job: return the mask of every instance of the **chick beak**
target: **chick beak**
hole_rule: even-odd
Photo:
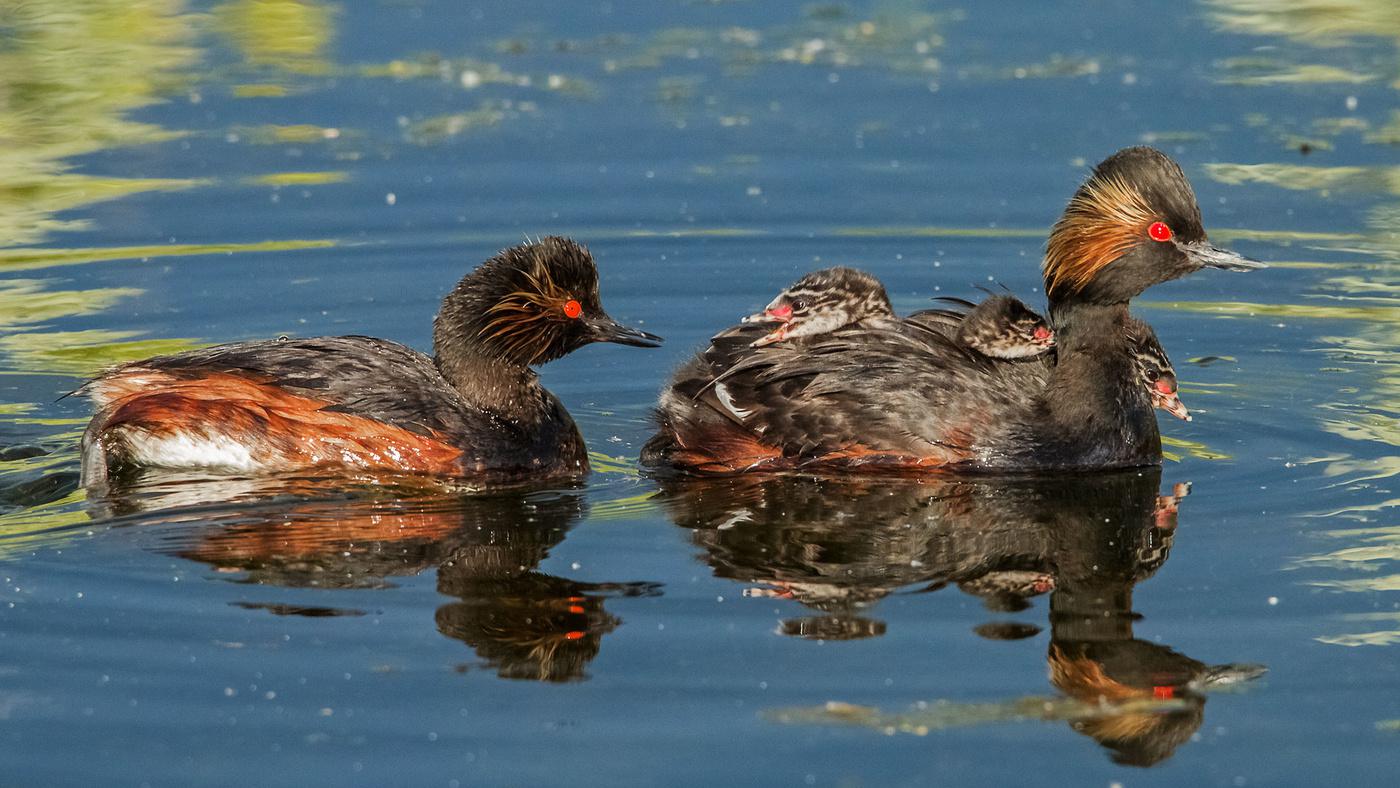
[[[785,323],[791,320],[793,311],[791,305],[785,304],[779,306],[770,305],[762,312],[751,314],[741,319],[741,323],[750,323],[773,322]]]
[[[1043,347],[1051,347],[1054,343],[1054,334],[1052,330],[1044,326],[1038,326],[1033,330],[1032,340],[1034,344]]]
[[[783,322],[778,328],[750,344],[750,347],[763,347],[778,342],[782,341],[787,338],[787,333],[791,323]]]
[[[1177,243],[1178,248],[1187,255],[1188,259],[1199,267],[1210,267],[1224,270],[1245,272],[1265,268],[1267,265],[1229,250],[1218,248],[1205,240],[1191,243]]]
[[[662,344],[663,338],[637,329],[621,325],[605,314],[595,317],[585,318],[591,340],[597,342],[606,342],[638,347],[657,347]]]
[[[1188,422],[1192,421],[1192,417],[1189,411],[1177,394],[1154,394],[1155,406],[1180,419]]]

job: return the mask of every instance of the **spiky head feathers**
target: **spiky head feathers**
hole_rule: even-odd
[[[1101,163],[1076,192],[1052,230],[1043,267],[1046,291],[1053,303],[1077,297],[1096,302],[1125,301],[1155,283],[1179,277],[1198,268],[1181,249],[1181,244],[1206,240],[1200,214],[1193,191],[1180,167],[1164,154],[1146,146],[1121,150]]]
[[[547,237],[503,250],[462,279],[446,297],[435,323],[435,345],[440,356],[458,345],[468,345],[502,359],[530,365],[552,361],[593,340],[586,324],[588,317],[605,316],[599,298],[597,269],[588,250],[573,240],[561,237]]]

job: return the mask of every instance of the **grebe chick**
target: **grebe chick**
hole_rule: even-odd
[[[1002,359],[1030,358],[1047,352],[1054,345],[1054,334],[1045,320],[1018,299],[1009,295],[998,294],[990,296],[971,308],[960,322],[954,339],[988,357]]]
[[[1160,409],[1184,421],[1192,421],[1191,414],[1178,395],[1178,382],[1172,363],[1150,326],[1140,320],[1130,319],[1127,323],[1127,333],[1134,350],[1134,357],[1143,383],[1149,393],[1153,407]]]
[[[541,385],[531,366],[546,363],[594,341],[654,348],[661,338],[615,323],[601,307],[594,259],[584,247],[567,238],[549,237],[502,251],[464,277],[444,299],[434,323],[433,357],[388,340],[356,336],[240,342],[129,363],[110,369],[79,390],[94,401],[97,411],[81,439],[85,483],[140,467],[195,468],[251,474],[325,468],[437,474],[489,482],[576,477],[589,471],[586,447],[575,423],[558,399]]]
[[[942,331],[986,356],[1003,359],[1026,358],[1042,354],[1054,345],[1053,335],[1043,318],[1012,296],[996,295],[978,304],[958,298],[945,297],[938,299],[954,305],[954,309],[924,310],[906,319],[923,328]],[[1127,333],[1142,380],[1154,406],[1186,421],[1192,421],[1189,412],[1177,396],[1177,382],[1173,366],[1151,327],[1142,321],[1134,318],[1127,320]]]
[[[779,323],[778,328],[751,343],[751,347],[761,347],[789,339],[826,334],[848,326],[869,321],[894,321],[896,317],[883,285],[874,277],[862,271],[846,267],[834,267],[809,273],[779,293],[763,311],[742,318],[742,323]]]

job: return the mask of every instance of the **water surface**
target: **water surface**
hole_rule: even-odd
[[[0,678],[5,784],[123,784],[755,785],[1090,784],[1389,784],[1400,764],[1400,578],[1395,481],[1400,470],[1400,283],[1399,16],[1388,1],[1339,0],[1325,13],[1270,0],[966,7],[937,3],[324,3],[307,0],[0,2]],[[1193,179],[1212,238],[1274,266],[1246,277],[1211,271],[1155,288],[1136,304],[1174,358],[1194,422],[1161,419],[1169,456],[1162,469],[1059,479],[895,480],[819,479],[656,482],[635,467],[650,405],[667,374],[708,337],[811,268],[850,263],[880,276],[901,312],[1002,284],[1035,303],[1044,234],[1089,166],[1121,146],[1143,142],[1170,152]],[[581,424],[597,469],[580,487],[473,496],[341,481],[165,478],[91,497],[77,486],[77,437],[90,414],[83,400],[58,398],[105,364],[207,344],[288,334],[367,333],[426,348],[438,299],[466,270],[504,246],[550,232],[578,237],[598,256],[608,311],[669,339],[662,350],[591,346],[541,371]]]

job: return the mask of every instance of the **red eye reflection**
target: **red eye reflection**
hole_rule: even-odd
[[[1171,229],[1164,223],[1159,221],[1151,224],[1148,229],[1148,233],[1151,238],[1156,241],[1161,242],[1169,241],[1173,236]]]
[[[563,311],[568,318],[578,318],[582,313],[582,305],[576,300],[571,299],[564,304]]]

